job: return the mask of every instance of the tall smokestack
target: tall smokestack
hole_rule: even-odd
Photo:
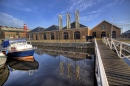
[[[27,30],[27,24],[24,24],[23,29],[26,30]]]
[[[57,16],[59,17],[59,22],[58,20],[59,24],[59,28],[61,31],[62,27],[62,15]]]
[[[68,13],[66,14],[67,18],[66,20],[67,28],[68,29],[72,28],[71,27],[70,22],[70,14]]]
[[[79,28],[79,11],[75,11],[75,27],[78,28]]]

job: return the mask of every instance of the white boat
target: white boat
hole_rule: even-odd
[[[2,54],[4,53],[0,51],[0,67],[4,65],[6,62],[7,58],[5,54]]]
[[[7,53],[5,54],[9,57],[14,57],[17,58],[15,57],[21,58],[27,56],[33,56],[34,52],[35,52],[35,48],[30,44],[29,45],[25,39],[11,39],[9,40],[5,40],[2,42],[3,50],[3,51]]]

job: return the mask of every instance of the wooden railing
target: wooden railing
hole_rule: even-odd
[[[109,48],[116,51],[117,55],[121,58],[128,58],[130,61],[130,44],[123,42],[112,39],[104,37],[103,39],[102,37],[102,41],[108,46],[109,46]]]

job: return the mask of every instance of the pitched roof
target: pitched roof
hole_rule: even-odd
[[[44,30],[45,31],[50,31],[55,30],[59,30],[59,27],[55,25],[53,25]]]
[[[130,34],[130,30],[127,31],[122,34]]]
[[[103,22],[109,23],[110,24],[120,29],[121,29],[121,28],[105,20],[104,20],[91,29],[92,30],[93,29]]]
[[[75,26],[77,26],[75,24],[77,23],[75,21],[70,24],[71,25],[71,29],[76,28]],[[87,26],[80,24],[79,23],[79,28],[86,27],[87,27]],[[67,29],[67,26],[66,26],[62,29]]]
[[[35,32],[39,32],[44,31],[45,28],[41,27],[38,27],[34,29],[28,32],[28,33]]]

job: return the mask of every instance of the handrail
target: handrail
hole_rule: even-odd
[[[124,57],[129,59],[128,57],[130,57],[130,44],[124,42],[118,41],[117,40],[111,39],[110,38],[106,38],[106,37],[102,38],[102,41],[107,45],[109,43],[111,45],[111,47],[109,45],[110,49],[113,49],[116,50],[116,52],[117,54],[120,58],[124,58]],[[125,55],[127,53],[128,55]],[[108,40],[108,41],[107,40]],[[107,42],[106,41],[107,41]]]
[[[95,63],[96,61],[95,66],[95,73],[97,81],[98,86],[109,86],[108,83],[108,82],[104,68],[101,58],[101,57],[98,47],[96,40],[96,38],[94,39],[95,45],[95,50],[96,58]]]

